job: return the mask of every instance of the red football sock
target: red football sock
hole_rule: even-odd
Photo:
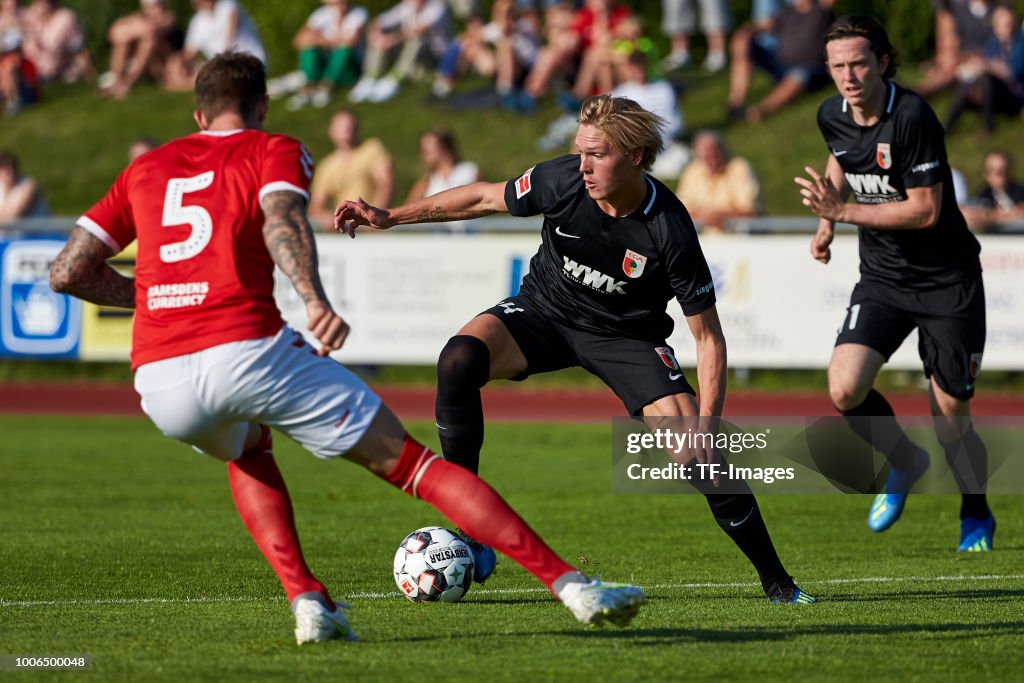
[[[556,579],[576,570],[558,557],[497,492],[471,472],[457,465],[446,461],[407,435],[401,457],[394,469],[383,478],[403,490],[431,504],[455,524],[475,539],[509,556],[537,578],[550,590]]]
[[[273,457],[270,429],[261,425],[261,440],[256,446],[244,452],[238,460],[228,463],[229,479],[235,504],[244,523],[261,551],[282,583],[290,602],[299,594],[307,592],[319,592],[326,598],[332,610],[334,605],[325,586],[312,575],[303,557],[290,498],[286,485]]]

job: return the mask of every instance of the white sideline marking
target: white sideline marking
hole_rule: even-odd
[[[206,604],[285,601],[283,597],[226,596],[222,597],[112,599],[32,601],[12,601],[0,599],[0,607],[22,607],[88,605],[183,604]],[[1006,575],[966,575],[923,577],[918,576],[838,578],[809,582],[809,586],[869,583],[883,583],[971,581],[1024,580],[1024,574]],[[729,583],[702,583],[658,584],[648,585],[647,589],[737,588],[760,587],[758,582],[733,582]],[[509,595],[547,593],[547,588],[507,588],[493,589],[481,588],[473,590],[472,595]],[[345,596],[346,600],[367,600],[401,597],[397,589],[392,592],[369,592],[355,593]]]

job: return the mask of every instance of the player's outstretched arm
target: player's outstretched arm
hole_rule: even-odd
[[[118,272],[107,263],[107,259],[115,254],[109,246],[80,226],[76,226],[72,231],[66,244],[50,267],[50,286],[55,291],[68,294],[99,305],[127,308],[135,308],[135,280]]]
[[[275,263],[288,278],[307,308],[308,328],[321,343],[320,354],[325,355],[341,347],[349,332],[349,326],[332,308],[323,289],[318,270],[317,250],[312,228],[306,214],[306,199],[294,191],[277,191],[267,193],[260,202],[266,218],[263,230],[264,238],[268,251]]]
[[[721,416],[724,407],[727,379],[727,354],[726,343],[716,306],[713,305],[700,313],[685,318],[696,343],[698,385],[700,392],[700,416]]]
[[[335,212],[335,229],[354,238],[357,227],[362,226],[378,229],[388,229],[396,225],[420,223],[466,220],[508,211],[504,198],[505,183],[476,182],[468,185],[458,187],[391,209],[382,209],[368,204],[361,198],[355,201],[347,200],[338,205]]]
[[[797,177],[793,180],[801,187],[802,203],[816,215],[829,221],[852,223],[862,227],[889,230],[929,229],[935,225],[941,209],[943,188],[941,183],[926,187],[907,188],[907,200],[876,204],[847,204],[841,190],[835,183],[830,174],[820,175],[811,167],[804,167],[809,178]]]

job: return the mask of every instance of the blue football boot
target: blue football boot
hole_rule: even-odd
[[[913,485],[924,475],[930,464],[930,459],[928,454],[924,449],[918,448],[913,470],[909,471],[891,467],[885,487],[886,492],[876,495],[872,503],[867,520],[868,524],[872,531],[879,532],[885,531],[899,519],[903,511],[908,494]]]
[[[987,520],[968,517],[961,520],[961,542],[958,548],[958,552],[986,552],[992,549],[996,525],[994,517],[990,511]]]
[[[491,576],[495,569],[497,564],[497,559],[495,551],[490,547],[478,542],[460,529],[455,530],[460,539],[467,544],[474,556],[474,581],[478,583],[483,583],[487,578]]]
[[[815,598],[803,591],[793,582],[792,577],[787,577],[787,579],[776,584],[767,591],[767,595],[771,603],[786,604],[813,604],[817,602]]]

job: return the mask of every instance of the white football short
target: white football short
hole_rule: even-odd
[[[333,458],[344,454],[359,442],[379,410],[382,400],[360,379],[333,359],[319,356],[299,333],[285,325],[276,336],[222,344],[202,351],[148,363],[137,368],[134,385],[142,400],[142,409],[165,435],[192,445],[202,452],[223,460],[235,460],[241,455],[250,422],[260,422],[283,432],[318,457]]]

